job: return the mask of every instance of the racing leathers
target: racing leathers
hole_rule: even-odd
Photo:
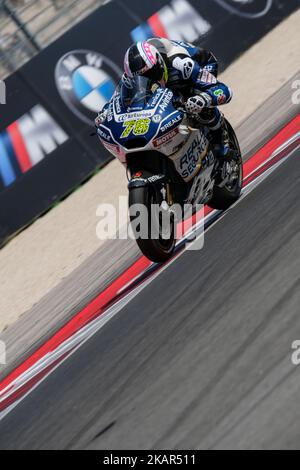
[[[168,70],[168,78],[166,86],[171,89],[176,90],[182,94],[186,100],[186,110],[193,115],[194,115],[199,125],[205,125],[210,129],[216,154],[221,157],[226,156],[229,150],[229,140],[224,118],[222,113],[219,111],[218,106],[229,103],[232,98],[232,91],[228,86],[218,80],[218,63],[216,57],[210,52],[188,43],[160,38],[154,38],[147,41],[157,48],[165,62]]]
[[[229,87],[217,79],[218,73],[218,61],[212,53],[188,43],[160,38],[152,38],[146,41],[135,44],[127,51],[124,62],[125,72],[123,76],[123,82],[124,86],[130,86],[130,80],[137,75],[151,77],[172,90],[179,92],[185,100],[185,107],[188,113],[193,116],[195,125],[203,125],[210,128],[215,154],[220,157],[226,157],[229,150],[229,138],[223,114],[219,111],[218,106],[229,103],[232,98],[232,93]],[[97,118],[96,125],[106,118],[105,107],[103,111]],[[155,59],[155,50],[157,54]]]

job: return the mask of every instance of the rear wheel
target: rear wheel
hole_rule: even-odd
[[[209,204],[210,207],[220,210],[226,210],[238,200],[241,194],[243,183],[243,164],[240,146],[234,130],[228,121],[226,121],[230,142],[230,147],[232,151],[232,156],[228,157],[225,170],[227,182],[223,187],[217,186],[214,187],[213,196]]]
[[[161,205],[154,187],[149,186],[134,188],[130,189],[129,196],[130,219],[133,231],[137,244],[144,255],[151,261],[159,263],[167,261],[171,258],[175,248],[176,240],[176,223],[173,214],[167,209],[160,211],[157,210]],[[139,207],[144,209],[139,211]]]

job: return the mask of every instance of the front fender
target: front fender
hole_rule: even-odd
[[[164,183],[167,183],[168,181],[165,175],[149,175],[149,173],[142,173],[141,171],[141,174],[135,175],[133,177],[130,181],[128,185],[128,189],[131,190],[131,189],[144,187],[160,185]]]

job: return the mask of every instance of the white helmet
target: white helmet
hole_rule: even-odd
[[[167,82],[168,78],[168,72],[166,64],[157,48],[145,40],[144,42],[139,42],[131,46],[126,53],[124,63],[125,74],[130,78],[137,76],[144,76],[158,82],[164,81]]]

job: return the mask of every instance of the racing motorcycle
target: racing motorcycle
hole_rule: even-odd
[[[209,129],[195,125],[194,118],[185,111],[183,97],[175,92],[143,77],[138,77],[127,87],[121,82],[107,108],[106,120],[97,127],[97,134],[105,148],[127,168],[129,183],[129,210],[131,223],[138,246],[147,258],[155,262],[165,262],[172,256],[176,243],[176,227],[179,221],[173,209],[174,205],[184,207],[188,204],[196,209],[201,204],[207,204],[214,209],[225,210],[238,200],[241,194],[243,178],[243,167],[240,147],[235,132],[227,120],[226,123],[230,139],[230,153],[225,162],[214,156]],[[167,231],[162,220],[161,212],[169,213],[169,223]],[[147,209],[137,225],[137,207],[143,207]],[[152,210],[153,207],[159,208],[160,211]]]

